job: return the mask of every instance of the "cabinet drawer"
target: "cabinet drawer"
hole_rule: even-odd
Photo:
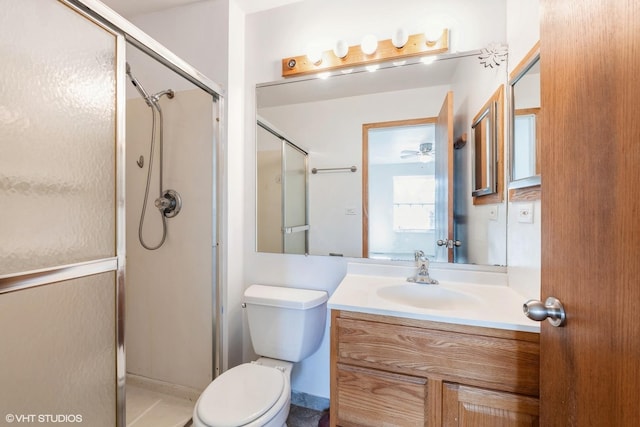
[[[427,379],[371,370],[370,369],[338,364],[336,377],[337,383],[337,396],[331,398],[337,398],[338,406],[337,421],[338,425],[347,426],[389,427],[394,426],[426,426]]]
[[[476,335],[409,326],[341,318],[335,319],[335,339],[337,362],[421,377],[443,378],[477,386],[534,396],[538,396],[539,370],[539,344],[535,342]]]

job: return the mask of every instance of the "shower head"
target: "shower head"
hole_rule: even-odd
[[[152,100],[157,102],[160,98],[161,96],[165,95],[170,99],[174,98],[175,94],[173,90],[172,89],[168,89],[163,91],[161,91],[151,96]]]
[[[134,87],[136,88],[139,93],[145,101],[149,107],[152,107],[152,102],[151,98],[140,83],[138,81],[132,74],[130,65],[126,62],[126,73]]]

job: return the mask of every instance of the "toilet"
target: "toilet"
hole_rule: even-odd
[[[291,394],[290,377],[293,363],[301,361],[316,351],[322,340],[325,328],[327,293],[323,291],[260,285],[252,285],[244,292],[244,305],[246,309],[251,340],[256,354],[261,356],[258,360],[237,366],[225,372],[214,380],[203,392],[196,403],[193,414],[193,427],[284,427],[289,413]]]

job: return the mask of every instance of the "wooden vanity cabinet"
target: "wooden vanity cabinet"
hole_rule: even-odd
[[[533,333],[459,325],[336,310],[332,310],[331,329],[331,426],[427,426],[431,427],[442,426],[538,426],[539,367],[539,334]]]

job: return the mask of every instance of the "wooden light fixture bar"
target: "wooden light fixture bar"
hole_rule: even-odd
[[[417,34],[409,36],[407,43],[402,48],[396,48],[390,39],[379,41],[376,51],[370,55],[363,53],[359,45],[349,47],[347,55],[343,58],[337,57],[332,50],[322,52],[322,60],[316,64],[311,63],[306,55],[286,58],[282,59],[282,77],[292,77],[360,66],[401,59],[411,57],[432,55],[449,51],[449,34],[448,29],[444,29],[438,40],[434,42],[428,42],[424,34]]]

